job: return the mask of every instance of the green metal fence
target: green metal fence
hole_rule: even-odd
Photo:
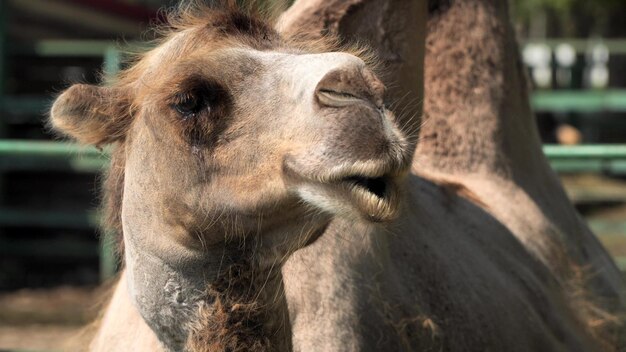
[[[65,142],[55,142],[0,140],[0,172],[15,171],[68,171],[82,173],[98,173],[104,170],[108,164],[108,153],[92,147],[87,147]],[[99,256],[100,260],[100,272],[102,280],[114,275],[116,265],[111,245],[103,238],[99,246],[93,245],[93,241],[86,240],[82,241],[59,239],[13,242],[0,238],[0,254],[18,254],[23,256],[44,255],[59,255],[78,258]],[[98,227],[98,214],[92,211],[76,212],[59,211],[51,209],[46,211],[36,210],[13,209],[4,207],[0,209],[0,226],[30,226],[52,228],[81,229],[94,229]]]
[[[572,146],[550,145],[544,145],[544,151],[553,168],[558,172],[563,173],[582,173],[584,172],[603,173],[615,175],[626,175],[626,145],[580,145]]]

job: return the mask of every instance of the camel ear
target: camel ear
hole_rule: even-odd
[[[50,112],[50,123],[53,129],[73,138],[81,143],[101,146],[124,138],[130,119],[130,98],[121,92],[119,88],[104,87],[82,84],[75,84],[61,94],[55,101]]]

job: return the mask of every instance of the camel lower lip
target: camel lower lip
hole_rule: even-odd
[[[398,200],[397,190],[392,180],[385,176],[377,177],[351,176],[342,179],[335,185],[340,189],[342,189],[347,201],[353,205],[363,217],[370,221],[377,222],[384,222],[389,221],[394,218],[397,210]]]

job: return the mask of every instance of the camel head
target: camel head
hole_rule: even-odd
[[[397,215],[400,202],[398,188],[412,158],[406,137],[383,102],[384,87],[369,65],[356,52],[344,52],[321,42],[311,43],[283,37],[267,23],[238,11],[211,9],[200,11],[196,10],[175,14],[161,44],[141,56],[107,86],[76,84],[61,94],[51,109],[51,125],[80,142],[97,145],[116,144],[113,167],[110,174],[123,173],[119,199],[130,294],[136,306],[167,348],[178,351],[188,338],[191,321],[198,319],[198,310],[204,307],[209,316],[216,311],[217,298],[207,298],[206,287],[212,287],[230,265],[245,261],[262,272],[316,238],[334,216],[361,218],[373,223],[390,221]]]

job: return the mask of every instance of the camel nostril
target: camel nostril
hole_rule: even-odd
[[[343,92],[339,92],[326,89],[322,89],[317,91],[317,99],[320,104],[331,107],[342,107],[354,104],[355,103],[364,102],[364,99],[360,98],[349,93]]]
[[[348,65],[348,66],[333,70],[327,73],[319,82],[315,90],[316,101],[321,105],[329,107],[342,107],[358,103],[371,103],[378,107],[382,104],[382,100],[383,90],[381,89],[382,85],[379,80],[364,67],[360,65]]]

